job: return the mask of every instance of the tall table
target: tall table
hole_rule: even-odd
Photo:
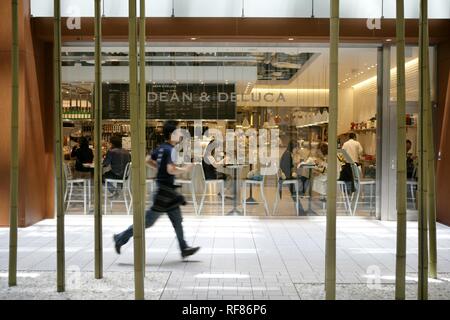
[[[313,214],[317,215],[312,208],[312,170],[317,166],[314,164],[303,164],[298,168],[308,170],[308,183],[309,181],[308,188],[308,210],[305,212],[301,203],[300,199],[297,199],[299,206],[299,211],[300,211],[306,215],[309,213],[313,213]]]
[[[249,196],[246,200],[246,204],[249,205],[254,205],[258,204],[256,200],[253,198],[252,185],[251,183],[249,187],[250,189],[250,194]],[[253,170],[253,166],[254,165],[250,164],[250,171]]]
[[[239,169],[243,168],[246,165],[234,164],[232,165],[225,165],[225,168],[232,169],[233,171],[233,176],[234,180],[233,187],[233,198],[234,196],[233,203],[233,207],[231,211],[226,214],[232,216],[237,216],[242,215],[242,212],[238,210],[237,205],[237,187],[238,173]]]

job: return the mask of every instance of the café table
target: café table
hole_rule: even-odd
[[[242,212],[238,210],[237,197],[237,191],[238,187],[237,183],[238,177],[238,171],[247,165],[241,164],[230,164],[224,166],[225,168],[232,169],[233,171],[233,177],[234,181],[233,186],[233,198],[234,196],[233,203],[233,207],[231,211],[227,213],[227,215],[232,216],[237,216],[242,215]]]
[[[308,209],[305,213],[305,211],[301,203],[300,199],[297,199],[299,204],[299,211],[304,214],[302,215],[307,215],[310,213],[317,215],[312,208],[312,172],[315,167],[316,169],[316,164],[302,164],[297,168],[299,169],[303,169],[308,170],[308,179],[309,183],[308,188]],[[305,190],[303,190],[304,194],[306,194]]]

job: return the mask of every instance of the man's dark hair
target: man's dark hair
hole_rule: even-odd
[[[81,138],[80,136],[79,143],[80,148],[89,148],[89,143],[87,138],[83,136]]]
[[[287,145],[287,149],[289,152],[293,152],[293,151],[296,147],[297,146],[297,142],[292,140],[290,140]]]
[[[352,132],[349,134],[349,138],[352,139],[354,139],[355,141],[356,137],[356,134]]]
[[[406,143],[408,143],[412,145],[412,142],[408,139],[407,138]]]
[[[324,156],[327,156],[328,154],[328,144],[325,142],[321,142],[319,146],[319,149]]]
[[[170,121],[166,121],[163,126],[163,134],[164,138],[166,141],[171,139],[171,136],[173,132],[177,129],[177,121],[169,120]]]
[[[122,148],[122,141],[121,137],[117,136],[113,136],[110,138],[110,142],[114,148],[118,148],[118,149]]]

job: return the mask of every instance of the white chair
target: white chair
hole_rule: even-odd
[[[90,179],[74,179],[70,168],[67,163],[63,163],[64,175],[65,175],[66,185],[64,197],[64,201],[67,202],[66,211],[69,209],[70,203],[83,203],[84,211],[85,216],[89,210],[91,202],[91,198],[90,196],[91,190],[91,186]],[[74,184],[81,184],[83,189],[83,200],[76,200],[72,199]]]
[[[416,204],[415,190],[417,187],[417,181],[413,180],[408,180],[407,183],[407,187],[409,187],[411,195],[411,199],[414,206],[414,209],[417,209]]]
[[[122,192],[124,200],[109,200],[111,213],[112,211],[112,202],[124,202],[126,207],[127,213],[129,215],[131,211],[131,207],[132,197],[130,181],[131,163],[130,161],[125,167],[124,174],[122,179],[105,179],[104,194],[104,206],[105,204],[104,215],[107,211],[108,199],[108,184],[112,184],[117,188],[120,184],[122,187]],[[130,198],[129,201],[127,197],[127,193]]]
[[[156,188],[156,177],[157,171],[156,169],[149,166],[146,167],[147,171],[146,186],[147,186],[146,203],[147,204],[151,204],[153,200],[153,193],[155,192]]]
[[[351,214],[353,213],[349,195],[348,194],[347,185],[345,181],[337,181],[337,184],[340,192],[343,199],[343,201],[339,202],[338,200],[337,203],[344,203],[345,208],[349,215],[353,215]]]
[[[360,171],[356,164],[352,163],[351,166],[352,166],[353,178],[354,176],[355,190],[356,188],[354,199],[352,198],[354,201],[354,206],[352,210],[352,215],[354,216],[356,212],[360,197],[362,188],[365,186],[369,186],[370,188],[369,203],[370,209],[372,209],[372,204],[375,202],[371,201],[375,198],[375,191],[376,181],[373,179],[361,179],[360,176]]]
[[[224,215],[225,199],[225,181],[220,179],[206,180],[203,169],[203,165],[199,165],[199,170],[201,171],[201,175],[204,188],[200,203],[197,214],[200,215],[203,208],[204,202],[205,204],[205,199],[208,189],[209,186],[213,186],[215,185],[219,187],[221,195],[221,205],[222,215]],[[206,202],[209,203],[218,203],[216,202]],[[192,184],[192,181],[188,182]]]
[[[297,216],[299,216],[299,183],[298,179],[284,179],[284,180],[280,178],[279,169],[276,176],[277,182],[276,197],[274,206],[273,211],[273,215],[275,215],[276,211],[277,210],[280,198],[280,192],[282,192],[282,187],[285,186],[289,186],[293,185],[295,189],[296,198],[296,202],[295,204]]]
[[[194,170],[195,170],[197,166],[195,166],[191,172],[191,173],[186,175],[186,177],[177,179],[176,178],[175,183],[176,185],[180,185],[181,187],[186,186],[188,186],[190,192],[195,214],[197,215],[199,214],[197,204],[196,196],[193,178],[194,176]]]
[[[347,211],[349,215],[352,215],[351,205],[349,196],[348,194],[347,185],[345,181],[339,181],[338,179],[337,184],[337,190],[338,194],[340,194],[341,201],[340,202],[337,198],[336,200],[336,204],[340,204],[343,203],[346,211]],[[316,182],[313,178],[312,182],[312,186],[311,187],[316,189],[316,190],[322,198],[323,203],[322,204],[322,208],[325,212],[326,208],[326,201],[327,189],[326,185],[327,181],[326,180],[322,180],[320,181],[321,185],[317,187],[316,186]]]
[[[247,198],[246,193],[247,186],[259,186],[260,190],[260,193],[263,205],[267,216],[269,216],[269,210],[267,201],[265,197],[264,192],[265,175],[262,175],[262,180],[258,180],[246,179],[243,182],[242,201],[243,199],[243,209],[244,217],[246,214],[246,202]]]

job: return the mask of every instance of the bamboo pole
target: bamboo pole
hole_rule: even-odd
[[[325,295],[327,300],[331,300],[335,299],[336,283],[336,200],[337,178],[337,124],[338,102],[338,58],[339,36],[339,0],[330,0],[330,57],[329,84],[330,88],[329,99],[329,119],[328,138],[327,201],[326,232],[325,272]]]
[[[427,84],[429,77],[425,76],[429,73],[428,50],[428,43],[426,35],[428,27],[428,0],[420,0],[419,40],[419,82],[420,86],[419,91],[419,105],[420,109],[419,116],[419,180],[418,187],[419,191],[418,230],[418,299],[425,300],[428,298],[428,243],[427,239],[428,235],[427,225],[428,221],[427,216],[427,201],[428,192],[427,171],[425,167],[428,159],[428,150],[427,145],[428,141],[426,124],[429,110],[429,86]]]
[[[137,54],[137,28],[136,5],[136,0],[129,0],[129,58],[130,80],[130,99],[131,121],[132,151],[132,174],[131,178],[133,194],[132,202],[133,210],[133,226],[134,248],[134,262],[135,284],[135,297],[138,301],[144,299],[144,272],[143,268],[144,264],[143,259],[143,215],[141,211],[142,207],[141,198],[140,182],[141,176],[141,163],[140,140],[139,120],[140,110],[138,92]]]
[[[146,186],[146,167],[144,159],[146,158],[146,103],[147,99],[146,88],[146,81],[145,70],[146,66],[145,62],[146,32],[145,0],[140,0],[139,38],[139,56],[140,60],[139,67],[140,76],[139,77],[140,81],[139,94],[139,110],[140,114],[139,116],[140,154],[140,173],[141,171],[140,179],[141,201],[141,206],[140,212],[142,215],[141,219],[145,222]],[[145,230],[144,223],[142,223],[143,245],[143,263],[144,277],[145,275],[146,248],[145,241]]]
[[[18,20],[18,0],[12,0],[12,86],[11,124],[11,153],[10,176],[10,216],[9,220],[10,228],[9,251],[8,286],[15,286],[17,283],[17,253],[18,231],[18,206],[19,184],[19,77],[19,51]]]
[[[102,135],[102,84],[101,63],[102,59],[101,44],[102,37],[101,22],[101,0],[95,0],[95,92],[94,113],[95,121],[94,125],[95,151],[94,192],[94,232],[95,262],[95,278],[100,280],[103,276],[103,256],[102,233],[102,147],[102,143],[101,139]]]
[[[436,213],[435,182],[436,180],[435,175],[436,169],[434,132],[433,129],[433,114],[431,106],[430,81],[430,74],[429,69],[424,76],[426,88],[426,96],[427,98],[425,102],[427,107],[427,121],[426,125],[427,127],[428,143],[427,178],[428,185],[427,186],[428,190],[427,205],[428,216],[429,248],[429,276],[435,279],[437,278],[437,250],[436,227]],[[428,48],[429,44],[429,37],[428,26],[424,31],[425,44],[427,49],[424,53],[424,58],[429,67],[429,52]]]
[[[405,81],[405,30],[404,7],[404,0],[397,0],[396,5],[397,17],[396,21],[397,43],[397,230],[396,253],[396,277],[395,298],[398,300],[405,300],[405,294],[406,270],[407,223],[406,202],[407,204],[406,185],[406,181],[407,177],[406,172],[406,104]]]
[[[55,171],[56,181],[55,185],[56,193],[56,205],[57,227],[57,291],[61,292],[65,291],[65,248],[64,239],[65,235],[64,224],[64,205],[63,192],[64,188],[63,163],[63,145],[61,113],[62,109],[61,100],[61,23],[60,0],[54,0],[54,51],[53,55],[54,61],[54,122],[55,156]]]

